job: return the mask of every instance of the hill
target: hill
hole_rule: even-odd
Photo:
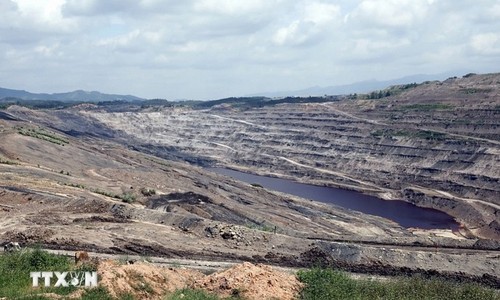
[[[421,83],[425,81],[438,80],[443,80],[448,77],[453,76],[450,72],[446,74],[428,75],[423,74],[410,76],[389,80],[369,80],[342,85],[335,85],[322,87],[316,86],[298,90],[286,91],[279,91],[275,92],[271,91],[256,93],[254,93],[248,96],[283,97],[293,97],[291,96],[300,97],[316,96],[333,95],[341,95],[359,93],[367,93],[376,90],[383,89],[389,86],[412,83]]]
[[[229,99],[204,107],[156,102],[150,105],[116,102],[112,106],[85,104],[64,108],[35,110],[14,105],[0,111],[0,242],[16,241],[23,246],[35,245],[58,250],[81,250],[118,255],[160,256],[165,258],[260,263],[291,267],[329,266],[353,272],[392,275],[422,274],[474,281],[500,287],[499,233],[499,154],[500,74],[485,74],[425,83],[388,87],[373,100],[370,94],[343,97],[327,102],[306,98],[262,106],[243,105],[236,99]],[[212,172],[207,166],[219,166],[262,175],[292,179],[300,182],[359,191],[389,201],[398,199],[426,208],[437,209],[454,217],[460,224],[459,228],[424,229],[401,226],[392,220],[271,190]]]
[[[49,93],[32,93],[27,91],[21,90],[17,90],[2,88],[0,88],[0,99],[10,98],[22,100],[49,100],[56,101],[79,102],[92,102],[113,101],[117,100],[134,101],[139,101],[144,99],[134,96],[130,95],[126,95],[106,94],[95,91],[87,92],[89,91],[78,90],[71,92],[47,94]]]

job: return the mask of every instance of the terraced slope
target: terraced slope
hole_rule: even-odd
[[[468,278],[499,287],[500,269],[498,232],[499,214],[498,204],[499,141],[494,129],[498,126],[498,85],[492,83],[486,92],[465,93],[458,87],[469,80],[471,86],[500,81],[487,75],[427,84],[409,90],[399,89],[401,94],[378,100],[355,99],[324,103],[268,105],[260,108],[247,109],[224,104],[201,110],[187,107],[141,107],[129,105],[108,110],[93,104],[58,110],[33,110],[14,106],[0,112],[0,243],[15,241],[25,245],[40,244],[47,248],[128,254],[148,255],[199,260],[264,262],[286,266],[329,265],[359,272],[372,272],[388,275],[412,273],[436,274],[436,270],[454,278]],[[340,186],[391,199],[397,198],[446,211],[466,225],[458,231],[406,229],[389,220],[299,198],[243,183],[184,162],[220,165],[250,172],[284,177],[315,184]],[[448,132],[445,122],[432,123],[434,119],[467,122],[475,126],[454,127]]]
[[[346,100],[327,103],[301,104],[285,104],[245,110],[234,109],[230,106],[222,106],[204,110],[181,108],[133,113],[87,112],[87,116],[94,118],[112,128],[137,138],[144,148],[160,155],[165,146],[196,156],[198,162],[213,163],[257,173],[292,178],[309,183],[339,186],[374,193],[386,199],[403,199],[423,206],[435,208],[448,212],[468,227],[476,235],[492,238],[500,238],[500,183],[500,135],[499,131],[500,109],[500,75],[472,75],[461,79],[450,79],[444,82],[430,82],[387,98],[372,100]]]

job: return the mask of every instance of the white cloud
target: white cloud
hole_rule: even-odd
[[[328,23],[339,19],[341,8],[337,5],[318,2],[311,2],[310,4],[306,4],[304,8],[304,20],[309,22],[313,22],[319,25]]]
[[[28,0],[14,0],[18,6],[18,10],[23,21],[31,23],[36,26],[41,30],[47,29],[53,31],[55,30],[64,32],[70,30],[76,24],[62,17],[61,8],[64,3],[64,0],[48,0],[44,1]]]
[[[237,1],[231,0],[199,0],[194,5],[194,9],[203,13],[215,13],[225,15],[243,15],[251,13],[257,13],[261,12],[270,7],[272,0],[241,0]]]
[[[103,15],[123,12],[132,11],[137,9],[137,1],[131,0],[108,0],[104,1],[100,0],[63,0],[64,4],[62,7],[62,13],[67,16],[90,16]]]
[[[302,88],[312,85],[333,85],[374,78],[392,78],[417,73],[439,73],[458,68],[473,68],[476,73],[500,65],[500,5],[497,0],[477,0],[473,5],[467,0],[293,0],[105,0],[0,0],[0,82],[6,87],[52,92],[83,88],[107,92],[128,93],[148,97],[187,98],[209,98],[230,96],[269,90],[284,90]],[[34,76],[43,72],[44,76]]]
[[[298,10],[299,10],[297,18],[285,26],[277,29],[273,37],[273,42],[278,45],[283,46],[289,45],[294,46],[307,44],[310,46],[320,41],[327,36],[326,33],[334,29],[335,25],[337,25],[341,22],[340,7],[333,4],[327,4],[320,2],[305,2],[297,6]]]
[[[377,26],[393,28],[408,28],[423,20],[427,14],[429,6],[433,4],[433,1],[425,0],[366,0],[361,2],[352,14],[353,21],[365,24],[370,24],[373,26]]]
[[[495,56],[500,56],[500,33],[496,32],[495,33],[489,32],[491,33],[485,33],[474,35],[471,40],[471,46],[475,53],[480,55]]]

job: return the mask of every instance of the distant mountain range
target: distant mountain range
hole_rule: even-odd
[[[431,75],[423,75],[423,74],[408,76],[396,79],[383,81],[373,80],[363,81],[350,84],[324,87],[317,86],[311,87],[305,89],[290,91],[264,92],[246,95],[250,97],[256,96],[275,97],[298,96],[302,97],[313,96],[336,95],[342,95],[356,93],[366,93],[377,90],[384,89],[390,86],[395,85],[413,83],[419,83],[432,80],[443,80],[452,76],[458,76],[456,72],[451,73],[446,73]]]
[[[393,85],[412,83],[414,82],[419,83],[430,80],[443,80],[452,76],[458,76],[456,71],[452,73],[446,73],[431,75],[414,75],[391,80],[382,81],[374,80],[363,81],[350,84],[324,87],[316,86],[304,89],[291,91],[275,91],[256,93],[245,96],[250,97],[262,96],[267,97],[279,97],[296,96],[300,97],[332,95],[342,95],[356,93],[365,93],[386,88]],[[19,90],[0,88],[0,100],[4,100],[7,98],[13,98],[23,100],[49,100],[69,102],[77,102],[81,101],[92,102],[113,101],[117,100],[132,101],[141,101],[146,99],[131,95],[106,94],[96,91],[88,91],[78,90],[70,92],[60,93],[33,93],[23,90]]]
[[[106,94],[95,91],[87,92],[89,91],[78,90],[71,92],[47,94],[49,93],[32,93],[27,91],[21,90],[17,90],[2,88],[0,88],[0,99],[13,98],[23,100],[43,100],[68,101],[76,101],[74,102],[83,101],[93,102],[110,101],[118,100],[133,101],[140,101],[145,99],[130,95],[126,95]]]

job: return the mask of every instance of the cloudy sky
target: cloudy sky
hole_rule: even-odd
[[[0,86],[37,92],[63,92],[79,89],[135,95],[148,98],[188,99],[205,99],[235,96],[267,91],[295,90],[313,86],[326,86],[350,83],[370,79],[392,79],[414,74],[434,74],[452,71],[500,72],[500,0],[322,0],[48,0],[0,0]]]

